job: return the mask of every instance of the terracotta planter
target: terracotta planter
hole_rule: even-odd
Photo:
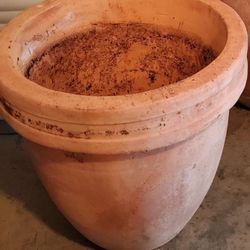
[[[6,121],[28,141],[28,146],[39,176],[54,202],[71,223],[83,234],[92,241],[108,249],[152,249],[165,243],[174,237],[187,223],[200,205],[212,182],[222,153],[228,122],[228,112],[238,99],[244,89],[247,76],[247,35],[244,24],[231,8],[216,0],[163,0],[155,1],[151,0],[95,1],[60,0],[47,2],[32,8],[13,20],[4,30],[0,39],[0,79],[1,113]],[[42,87],[28,80],[23,76],[25,68],[30,59],[50,44],[68,34],[84,29],[96,22],[125,22],[131,21],[162,24],[196,35],[220,54],[218,58],[203,70],[181,82],[147,92],[123,96],[105,97],[81,96],[53,91]]]
[[[250,0],[222,0],[226,3],[235,9],[242,18],[247,28],[248,34],[250,34]],[[240,102],[247,107],[250,108],[250,79],[248,78],[247,84],[245,89],[240,99]],[[250,60],[250,51],[248,54],[248,60]],[[248,71],[250,71],[250,65],[249,63]],[[249,39],[249,43],[250,45],[250,41]]]

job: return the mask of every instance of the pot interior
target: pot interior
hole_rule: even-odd
[[[27,69],[29,69],[32,60],[54,45],[73,35],[85,32],[104,24],[139,25],[144,24],[156,27],[163,32],[164,29],[170,33],[175,33],[177,37],[181,34],[195,39],[202,42],[207,48],[211,48],[217,56],[222,51],[226,43],[227,37],[227,31],[226,26],[219,14],[204,2],[193,0],[173,0],[155,1],[151,0],[145,1],[138,0],[134,1],[130,0],[117,1],[113,0],[105,1],[92,0],[80,1],[76,0],[70,1],[63,0],[61,1],[54,1],[37,7],[37,14],[33,15],[24,22],[18,32],[16,39],[17,43],[14,49],[13,60],[17,61],[18,67],[22,73],[27,75]],[[146,89],[139,85],[131,92],[135,93],[161,87],[161,79],[152,86],[149,82],[156,80],[153,69],[146,72],[150,88]],[[116,95],[109,90],[102,87],[104,93],[93,92],[88,95]],[[131,93],[126,88],[116,93],[120,94]],[[146,48],[139,48],[135,47],[135,51],[141,51],[145,52]],[[173,82],[184,79],[182,78],[176,78]],[[54,90],[63,91],[65,89],[56,88]],[[89,83],[86,83],[85,89],[88,89]],[[69,48],[73,41],[69,41],[68,44]],[[79,94],[77,91],[71,93]],[[35,79],[29,78],[36,82]]]

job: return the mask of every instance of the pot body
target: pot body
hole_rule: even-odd
[[[234,8],[242,18],[246,26],[249,35],[250,33],[250,0],[224,0],[222,1]],[[250,108],[250,78],[248,78],[247,84],[245,89],[240,99],[240,102],[245,106],[249,108]],[[248,51],[248,62],[250,59],[250,51]],[[250,65],[249,63],[248,71],[250,72]],[[249,43],[250,45],[250,41],[249,39]]]
[[[213,180],[221,155],[224,144],[228,121],[228,111],[217,118],[211,125],[192,138],[178,144],[150,152],[111,156],[81,154],[51,149],[28,142],[29,152],[32,156],[36,170],[53,201],[70,222],[86,237],[97,244],[107,249],[120,249],[143,250],[156,248],[176,236],[189,220],[198,208],[206,194]]]

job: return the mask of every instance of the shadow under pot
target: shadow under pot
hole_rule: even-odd
[[[231,8],[218,1],[193,0],[135,1],[92,1],[62,0],[45,2],[29,9],[9,23],[0,36],[0,111],[5,120],[21,135],[27,140],[27,147],[41,181],[58,208],[77,230],[93,242],[107,249],[153,249],[169,241],[179,233],[197,210],[205,196],[214,178],[223,150],[227,128],[229,110],[237,101],[245,86],[247,75],[247,34],[244,24]]]

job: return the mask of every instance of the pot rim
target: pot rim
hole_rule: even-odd
[[[122,96],[86,96],[70,94],[47,89],[25,78],[11,57],[12,47],[15,43],[15,39],[29,21],[46,11],[62,6],[63,1],[54,0],[32,7],[9,23],[0,35],[0,113],[12,127],[24,137],[36,143],[49,147],[74,152],[81,152],[93,154],[120,154],[144,151],[149,151],[173,145],[189,139],[208,127],[224,113],[228,111],[237,101],[245,86],[247,75],[247,60],[248,38],[245,25],[236,12],[231,8],[218,0],[189,0],[203,4],[211,10],[215,12],[224,24],[227,30],[227,39],[224,49],[212,63],[197,73],[179,82],[155,90]]]
[[[151,107],[156,106],[163,105],[167,108],[166,113],[174,112],[186,108],[187,99],[190,106],[213,95],[218,91],[224,88],[229,82],[225,80],[229,73],[235,71],[241,64],[247,49],[247,36],[246,29],[241,19],[232,8],[217,0],[198,0],[210,7],[219,15],[226,25],[228,36],[224,49],[212,63],[197,73],[183,80],[173,84],[156,89],[134,94],[114,96],[88,96],[71,94],[48,89],[37,84],[27,79],[21,72],[17,70],[10,56],[10,41],[14,41],[17,33],[27,22],[44,11],[64,3],[56,1],[48,1],[42,4],[37,5],[29,9],[9,23],[0,36],[0,88],[2,97],[21,109],[32,113],[34,112],[41,117],[48,117],[48,110],[57,115],[55,119],[66,122],[77,122],[72,119],[73,115],[65,117],[56,110],[63,110],[69,114],[79,114],[88,113],[92,115],[84,117],[84,122],[92,124],[100,122],[91,118],[95,114],[102,114],[102,122],[114,123],[118,122],[117,119],[111,119],[104,116],[112,113],[113,117],[122,113],[131,113],[119,118],[119,123],[133,122],[139,119],[132,110],[142,111],[144,120],[159,116],[159,112]],[[38,104],[40,108],[32,107],[33,102]],[[147,111],[147,113],[143,113],[142,109]]]

